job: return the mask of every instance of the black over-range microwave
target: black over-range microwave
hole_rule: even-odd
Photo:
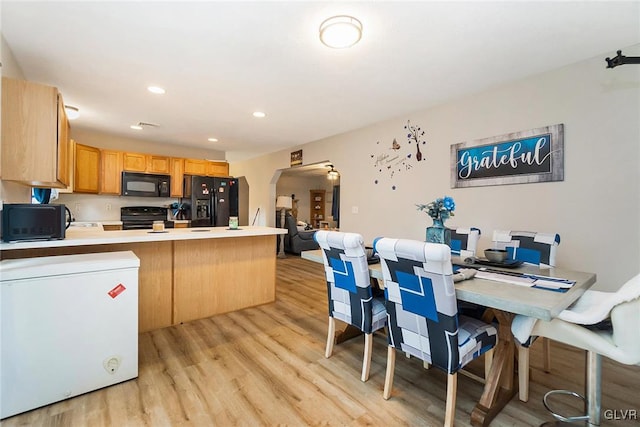
[[[122,172],[121,189],[121,196],[164,197],[170,197],[170,175],[161,175],[140,173]]]

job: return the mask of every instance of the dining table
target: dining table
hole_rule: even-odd
[[[518,382],[515,377],[515,366],[516,342],[511,329],[515,315],[521,314],[545,321],[550,321],[579,298],[582,294],[596,282],[596,275],[592,273],[576,271],[556,267],[546,268],[525,264],[508,268],[497,266],[488,267],[473,263],[452,255],[452,264],[457,267],[472,268],[484,273],[490,272],[497,274],[493,279],[475,277],[455,282],[456,296],[458,300],[483,306],[491,309],[493,318],[498,322],[498,342],[495,348],[492,364],[481,396],[471,413],[471,425],[476,426],[487,426],[517,392]],[[384,286],[382,268],[380,263],[369,264],[369,275],[377,280],[380,287]],[[318,263],[324,263],[322,250],[302,251],[301,258]],[[540,286],[516,284],[518,280],[509,281],[509,277],[519,278],[540,278]],[[572,284],[563,288],[545,287],[547,283],[564,282]]]

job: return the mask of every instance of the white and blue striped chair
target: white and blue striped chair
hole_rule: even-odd
[[[328,291],[329,313],[329,324],[325,355],[328,359],[332,355],[335,338],[335,318],[362,330],[365,337],[365,344],[361,380],[366,381],[369,376],[374,332],[385,327],[386,323],[386,313],[383,297],[373,297],[365,248],[362,236],[355,233],[350,233],[320,230],[314,234],[314,238],[322,250]]]
[[[546,233],[523,231],[506,231],[496,230],[493,234],[493,243],[495,248],[508,250],[508,259],[520,260],[527,264],[536,265],[542,268],[548,268],[556,266],[556,256],[557,248],[560,243],[560,236],[556,233]],[[527,342],[517,346],[518,352],[519,399],[524,402],[528,401],[529,383],[529,347],[537,337],[533,336]],[[544,372],[550,372],[550,343],[548,338],[543,338]]]
[[[474,257],[476,254],[477,246],[481,233],[480,229],[473,227],[470,228],[459,227],[455,228],[451,228],[450,242],[449,246],[450,246],[452,255],[457,255],[464,259],[470,257]]]
[[[374,241],[374,247],[381,260],[388,320],[388,345],[387,368],[383,398],[388,399],[392,391],[396,349],[418,358],[448,373],[445,426],[452,426],[454,421],[457,380],[457,372],[472,360],[487,352],[492,351],[497,341],[497,331],[495,327],[476,319],[459,316],[452,272],[450,249],[447,245],[409,240],[382,238]]]
[[[556,233],[547,233],[523,231],[495,230],[493,234],[493,244],[495,249],[506,249],[508,253],[508,259],[523,261],[525,263],[538,266],[542,268],[550,268],[556,265],[555,261],[557,248],[560,243],[560,236]]]

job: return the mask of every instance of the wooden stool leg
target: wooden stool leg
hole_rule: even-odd
[[[333,347],[335,339],[335,320],[333,317],[329,317],[329,322],[327,339],[325,355],[326,358],[329,358],[332,354]]]
[[[448,375],[447,388],[446,407],[444,427],[453,427],[454,423],[456,402],[457,384],[457,373],[453,373]]]
[[[372,350],[373,338],[373,334],[365,334],[365,344],[363,362],[362,370],[361,381],[365,382],[368,380],[369,376],[371,362]]]
[[[518,344],[516,345],[518,352],[518,369],[519,391],[519,399],[524,402],[528,402],[529,390],[529,348],[524,347]]]
[[[544,370],[547,373],[551,372],[550,371],[550,365],[551,361],[550,348],[551,347],[550,340],[549,338],[543,337],[542,342],[543,342]]]
[[[383,394],[383,399],[388,400],[390,396],[393,384],[394,371],[395,367],[395,361],[396,351],[394,347],[388,345],[387,365],[386,369],[385,382]]]

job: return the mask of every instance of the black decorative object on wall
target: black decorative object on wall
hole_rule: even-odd
[[[426,161],[426,157],[421,149],[421,146],[425,147],[427,142],[424,137],[426,132],[418,126],[414,125],[408,120],[404,128],[407,133],[407,142],[403,144],[394,137],[390,145],[381,144],[379,140],[376,142],[378,153],[369,155],[373,162],[373,167],[377,169],[377,173],[381,176],[373,182],[376,184],[387,178],[391,180],[398,174],[411,170],[414,165],[422,161]],[[392,184],[390,189],[395,190],[397,186]]]
[[[621,50],[617,50],[617,57],[611,58],[608,57],[604,60],[608,63],[606,68],[614,68],[617,66],[627,64],[640,64],[640,57],[631,57],[623,56]]]

